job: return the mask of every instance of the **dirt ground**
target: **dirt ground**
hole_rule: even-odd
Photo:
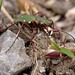
[[[40,12],[40,16],[44,18],[51,19],[52,19],[54,23],[54,27],[59,29],[63,29],[62,30],[67,32],[73,36],[75,37],[75,13],[71,13],[69,16],[68,12],[69,13],[68,11],[74,8],[75,8],[75,3],[74,6],[70,4],[71,2],[72,1],[68,0],[63,0],[61,4],[61,0],[57,0],[56,3],[58,6],[57,8],[55,4],[51,6],[49,6],[49,2],[47,2],[52,0],[22,0],[24,1],[20,0],[4,0],[3,3],[4,6],[12,18],[15,19],[21,16],[22,15],[26,14],[31,15],[35,15],[38,11]],[[43,51],[44,49],[47,53],[47,48],[46,50],[47,44],[47,39],[48,39],[44,33],[43,31],[39,32],[34,38],[34,40],[40,45],[38,45],[33,41],[34,42],[33,45],[34,43],[35,52],[33,53],[32,45],[31,44],[30,39],[33,34],[28,28],[23,27],[23,30],[30,36],[28,37],[26,36],[21,32],[19,36],[24,40],[26,49],[26,53],[33,59],[32,53],[33,54],[34,54],[35,59],[33,60],[36,60],[36,54],[37,56],[37,60],[34,66],[33,64],[32,66],[27,68],[28,69],[23,69],[22,71],[17,74],[20,75],[75,75],[75,58],[72,59],[66,55],[63,54],[60,58],[60,55],[59,57],[55,57],[53,58],[45,56],[46,55]],[[63,46],[67,47],[68,49],[72,49],[72,51],[75,55],[75,44],[74,39],[70,37],[70,36],[65,33],[62,33],[61,31],[61,36],[63,43],[64,44],[61,44],[60,39],[58,33],[54,33],[51,38],[51,40],[57,43],[60,47]],[[4,28],[10,25],[11,25],[12,22],[1,10],[0,15],[0,28]],[[18,31],[18,29],[14,26],[13,26],[9,28],[12,32],[17,33]],[[62,5],[63,1],[67,2],[69,1],[70,7],[66,7],[66,4],[69,5],[66,3],[65,2],[64,6],[60,7]],[[7,31],[1,31],[0,34],[1,35],[5,32]],[[20,3],[18,2],[21,1]],[[49,45],[50,47],[50,42]]]

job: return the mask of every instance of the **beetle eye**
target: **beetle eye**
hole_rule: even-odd
[[[53,31],[49,31],[48,34],[51,35],[53,34]]]
[[[51,31],[49,31],[48,33],[50,36],[51,32]]]

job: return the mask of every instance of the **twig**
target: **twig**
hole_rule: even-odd
[[[9,14],[6,10],[2,4],[1,12],[2,11],[12,23],[13,21],[14,23],[14,20]]]
[[[37,57],[37,53],[35,51],[35,55],[34,59],[35,57],[35,62],[36,62],[32,72],[31,71],[31,75],[35,75],[38,65]]]

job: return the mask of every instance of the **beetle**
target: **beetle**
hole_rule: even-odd
[[[52,31],[57,32],[59,32],[59,36],[60,35],[60,31],[63,32],[65,31],[54,28],[54,24],[52,20],[50,20],[37,16],[27,15],[23,15],[25,16],[22,16],[15,20],[14,23],[7,27],[2,29],[0,29],[0,31],[5,30],[14,25],[15,24],[21,23],[20,24],[22,25],[20,29],[16,38],[17,38],[23,26],[25,25],[25,27],[26,27],[32,31],[33,33],[34,29],[36,29],[36,33],[34,33],[34,34],[31,38],[31,43],[32,41],[32,40],[38,32],[39,30],[45,32],[47,35],[49,39],[49,36],[54,32]],[[75,38],[71,35],[66,32],[64,32],[71,36],[74,40],[75,42]],[[34,48],[35,47],[33,47],[33,51],[35,51]],[[61,40],[61,35],[60,38]],[[32,45],[33,46],[33,42]]]
[[[35,27],[37,31],[38,29],[40,29],[38,30],[43,31],[47,33],[51,30],[50,29],[54,27],[53,22],[51,19],[49,22],[49,20],[42,18],[38,16],[27,15],[23,15],[25,16],[22,16],[16,20],[14,21],[17,22],[19,21],[22,25],[23,22],[26,27],[27,25],[27,28],[31,29],[33,32]]]
[[[47,33],[49,32],[51,28],[54,28],[53,21],[51,19],[50,21],[46,19],[44,19],[38,16],[26,15],[20,17],[13,22],[16,22],[7,27],[2,29],[0,29],[0,31],[6,30],[7,29],[15,24],[20,23],[22,26],[22,24],[26,26],[28,28],[33,31],[33,30],[35,27],[38,31],[38,29]]]
[[[27,15],[23,15],[25,16],[22,16],[15,20],[15,23],[19,23],[17,22],[21,23],[22,26],[23,22],[25,26],[33,32],[35,27],[37,31],[38,34],[38,30],[43,31],[48,35],[46,36],[50,36],[53,32],[54,31],[55,32],[59,32],[59,36],[61,41],[63,40],[61,40],[60,31],[65,33],[71,36],[74,40],[75,42],[75,38],[73,36],[66,32],[65,31],[54,28],[54,24],[52,20],[50,18],[50,20],[37,16]],[[35,34],[34,33],[34,35],[35,35]]]

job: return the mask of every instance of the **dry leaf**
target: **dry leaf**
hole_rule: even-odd
[[[28,0],[17,0],[17,2],[19,6],[19,8],[27,14],[30,15],[31,14],[30,11],[34,12],[34,14],[38,13],[38,11],[35,6],[34,3]]]

